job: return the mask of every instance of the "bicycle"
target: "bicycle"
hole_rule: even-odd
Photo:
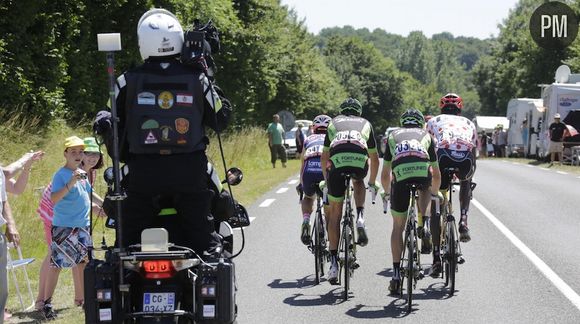
[[[345,178],[346,190],[344,202],[344,212],[341,223],[342,224],[339,243],[339,251],[342,255],[339,259],[340,270],[338,275],[341,279],[344,274],[344,299],[348,301],[348,294],[350,287],[350,280],[354,274],[354,270],[360,267],[356,261],[356,249],[354,225],[354,216],[352,208],[352,199],[351,174],[342,174]]]
[[[450,296],[454,295],[456,280],[456,274],[458,271],[458,264],[463,264],[465,261],[462,255],[458,232],[453,211],[452,194],[454,190],[452,186],[459,185],[459,183],[454,183],[453,179],[459,168],[452,167],[444,169],[443,171],[449,182],[448,196],[444,195],[443,205],[437,207],[439,199],[436,200],[436,210],[440,210],[441,224],[441,256],[443,264],[442,275],[445,279],[445,287],[450,286]],[[472,191],[475,187],[475,183],[472,183]]]
[[[316,209],[314,221],[311,231],[311,239],[307,249],[314,255],[315,271],[315,281],[317,285],[320,284],[321,279],[324,275],[324,267],[329,258],[329,252],[327,248],[327,240],[323,210],[323,194],[317,183],[312,185],[316,192],[317,199],[316,200]],[[297,187],[298,192],[300,197],[300,201],[302,201],[304,193],[301,188]]]
[[[420,254],[418,243],[416,204],[419,185],[412,183],[408,185],[411,195],[409,208],[407,212],[407,218],[405,226],[404,242],[401,257],[401,280],[399,288],[399,294],[403,296],[403,287],[405,282],[405,278],[407,278],[407,302],[408,312],[411,312],[412,308],[412,292],[415,287],[418,280],[423,279],[424,275],[420,260],[421,252]]]

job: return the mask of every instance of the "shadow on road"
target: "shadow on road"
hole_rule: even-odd
[[[387,268],[382,271],[377,273],[377,275],[385,277],[390,278],[393,276],[393,270],[391,268]]]
[[[354,318],[368,319],[387,318],[403,318],[410,314],[407,310],[406,296],[406,291],[402,296],[392,295],[387,295],[386,298],[392,299],[388,305],[384,306],[375,306],[358,304],[353,308],[347,311],[346,314]],[[423,289],[413,290],[413,303],[411,313],[420,308],[420,302],[418,303],[417,301],[433,299],[441,300],[450,298],[448,288],[441,282],[436,282]],[[390,277],[391,269],[387,269],[378,274]]]
[[[275,279],[270,283],[267,285],[271,288],[276,289],[289,289],[302,288],[308,286],[312,286],[316,283],[314,283],[314,277],[310,280],[307,279],[311,276],[310,275],[302,278],[293,280]]]
[[[338,287],[334,289],[323,295],[317,295],[295,294],[284,299],[283,303],[293,306],[321,306],[334,305],[343,302],[343,291],[341,287]]]

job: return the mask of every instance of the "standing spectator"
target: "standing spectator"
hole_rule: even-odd
[[[521,128],[522,140],[522,141],[524,149],[523,153],[526,158],[528,154],[528,148],[529,132],[529,128],[527,119],[524,119],[520,127]]]
[[[498,125],[499,128],[498,143],[500,153],[500,157],[506,157],[507,135],[507,131],[505,130],[504,129],[502,124]]]
[[[8,284],[6,267],[7,265],[7,241],[12,242],[15,246],[19,245],[20,237],[13,218],[10,206],[7,200],[6,187],[6,180],[3,172],[0,172],[0,229],[6,225],[5,236],[1,230],[0,233],[0,324],[1,324],[12,315],[4,311],[8,295]]]
[[[276,161],[279,155],[283,167],[286,167],[286,160],[287,162],[286,152],[283,143],[284,134],[284,130],[281,124],[279,123],[280,119],[279,115],[275,114],[273,116],[273,122],[269,124],[267,129],[268,137],[268,144],[270,149],[271,155],[271,162],[274,169],[275,167]]]
[[[481,132],[480,143],[480,154],[482,157],[486,157],[488,156],[487,152],[488,152],[487,146],[488,142],[488,137],[484,130]]]
[[[296,149],[297,149],[296,154],[296,158],[300,158],[303,148],[305,137],[302,131],[303,126],[304,127],[302,123],[298,123],[297,125],[297,129],[295,133]]]
[[[35,305],[36,310],[43,311],[45,303],[51,296],[46,296],[47,276],[50,270],[50,266],[51,252],[50,247],[52,242],[51,235],[54,205],[51,200],[52,183],[49,183],[45,188],[37,210],[39,216],[43,222],[44,226],[45,239],[48,246],[48,252],[42,263],[39,275],[38,294]],[[93,186],[96,175],[96,170],[103,166],[102,155],[94,137],[88,137],[83,140],[85,145],[84,157],[81,163],[80,168],[87,173],[89,182]],[[83,275],[80,267],[75,267],[72,271],[75,293],[74,300],[75,306],[82,306],[84,303],[84,289]],[[105,216],[102,209],[103,199],[93,192],[93,212],[100,216]]]
[[[499,139],[500,129],[499,125],[497,125],[494,130],[492,134],[492,143],[495,157],[499,157],[500,155]]]
[[[44,153],[43,151],[34,152],[25,153],[19,160],[18,160],[5,167],[0,167],[3,179],[0,183],[0,189],[17,195],[22,193],[27,185],[31,169],[34,162],[39,160],[43,157]],[[4,309],[5,299],[2,303],[3,296],[0,296],[0,303],[3,313],[0,317],[0,323],[5,320],[11,317],[11,314]],[[6,256],[2,256],[2,239],[0,236],[0,259]],[[2,225],[2,208],[0,208],[0,228]],[[0,195],[0,205],[5,201]],[[19,171],[21,171],[17,179],[13,179]],[[2,266],[2,260],[0,260],[0,269]],[[0,270],[0,277],[4,276]],[[0,282],[0,287],[5,287],[1,284]],[[5,291],[7,294],[7,290],[2,290]]]
[[[558,156],[558,160],[560,165],[562,165],[562,161],[563,143],[562,143],[564,132],[567,129],[564,123],[560,122],[560,114],[556,113],[554,116],[554,121],[549,127],[549,132],[550,142],[548,150],[550,154],[550,165],[553,165],[554,160],[556,153]]]
[[[83,140],[75,136],[67,137],[64,144],[64,156],[66,160],[66,164],[55,173],[52,180],[51,201],[54,205],[54,212],[51,231],[51,264],[46,275],[45,296],[49,296],[44,300],[43,313],[48,320],[56,317],[52,304],[52,296],[55,290],[61,268],[81,268],[72,270],[83,272],[89,252],[88,248],[93,244],[89,233],[89,215],[91,186],[87,178],[87,173],[78,167],[85,156],[84,151],[85,145]]]

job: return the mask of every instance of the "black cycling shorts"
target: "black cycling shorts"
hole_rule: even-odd
[[[352,178],[358,180],[362,180],[366,177],[368,170],[368,158],[367,158],[362,167],[351,167],[353,166],[336,167],[330,159],[330,166],[327,173],[328,198],[332,201],[342,201],[344,198],[346,188],[345,179],[345,174],[351,174]],[[354,144],[346,143],[335,147],[330,150],[330,155],[331,157],[336,154],[349,154],[351,153],[361,155],[365,155],[368,157],[368,152],[364,149]]]
[[[409,207],[410,199],[410,189],[408,185],[413,184],[418,185],[418,189],[421,190],[428,189],[431,184],[431,178],[432,180],[431,172],[429,172],[428,177],[418,177],[410,178],[403,180],[399,182],[393,182],[391,186],[391,211],[394,216],[406,216],[407,211]]]
[[[475,172],[476,168],[475,157],[472,151],[457,151],[446,149],[438,149],[437,153],[439,168],[442,174],[441,184],[440,189],[448,190],[449,186],[449,178],[444,173],[445,168],[458,168],[457,176],[461,180],[471,180]]]

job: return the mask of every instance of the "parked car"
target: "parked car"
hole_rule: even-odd
[[[400,127],[388,127],[385,132],[383,137],[382,137],[380,145],[380,149],[381,155],[385,155],[384,154],[387,148],[387,140],[390,133],[395,130],[399,128]]]
[[[312,121],[308,120],[296,120],[295,125],[291,130],[285,132],[284,139],[284,144],[288,158],[295,158],[297,150],[296,143],[295,133],[298,128],[297,124],[303,124],[302,131],[305,138],[310,135],[310,126],[312,125]]]

